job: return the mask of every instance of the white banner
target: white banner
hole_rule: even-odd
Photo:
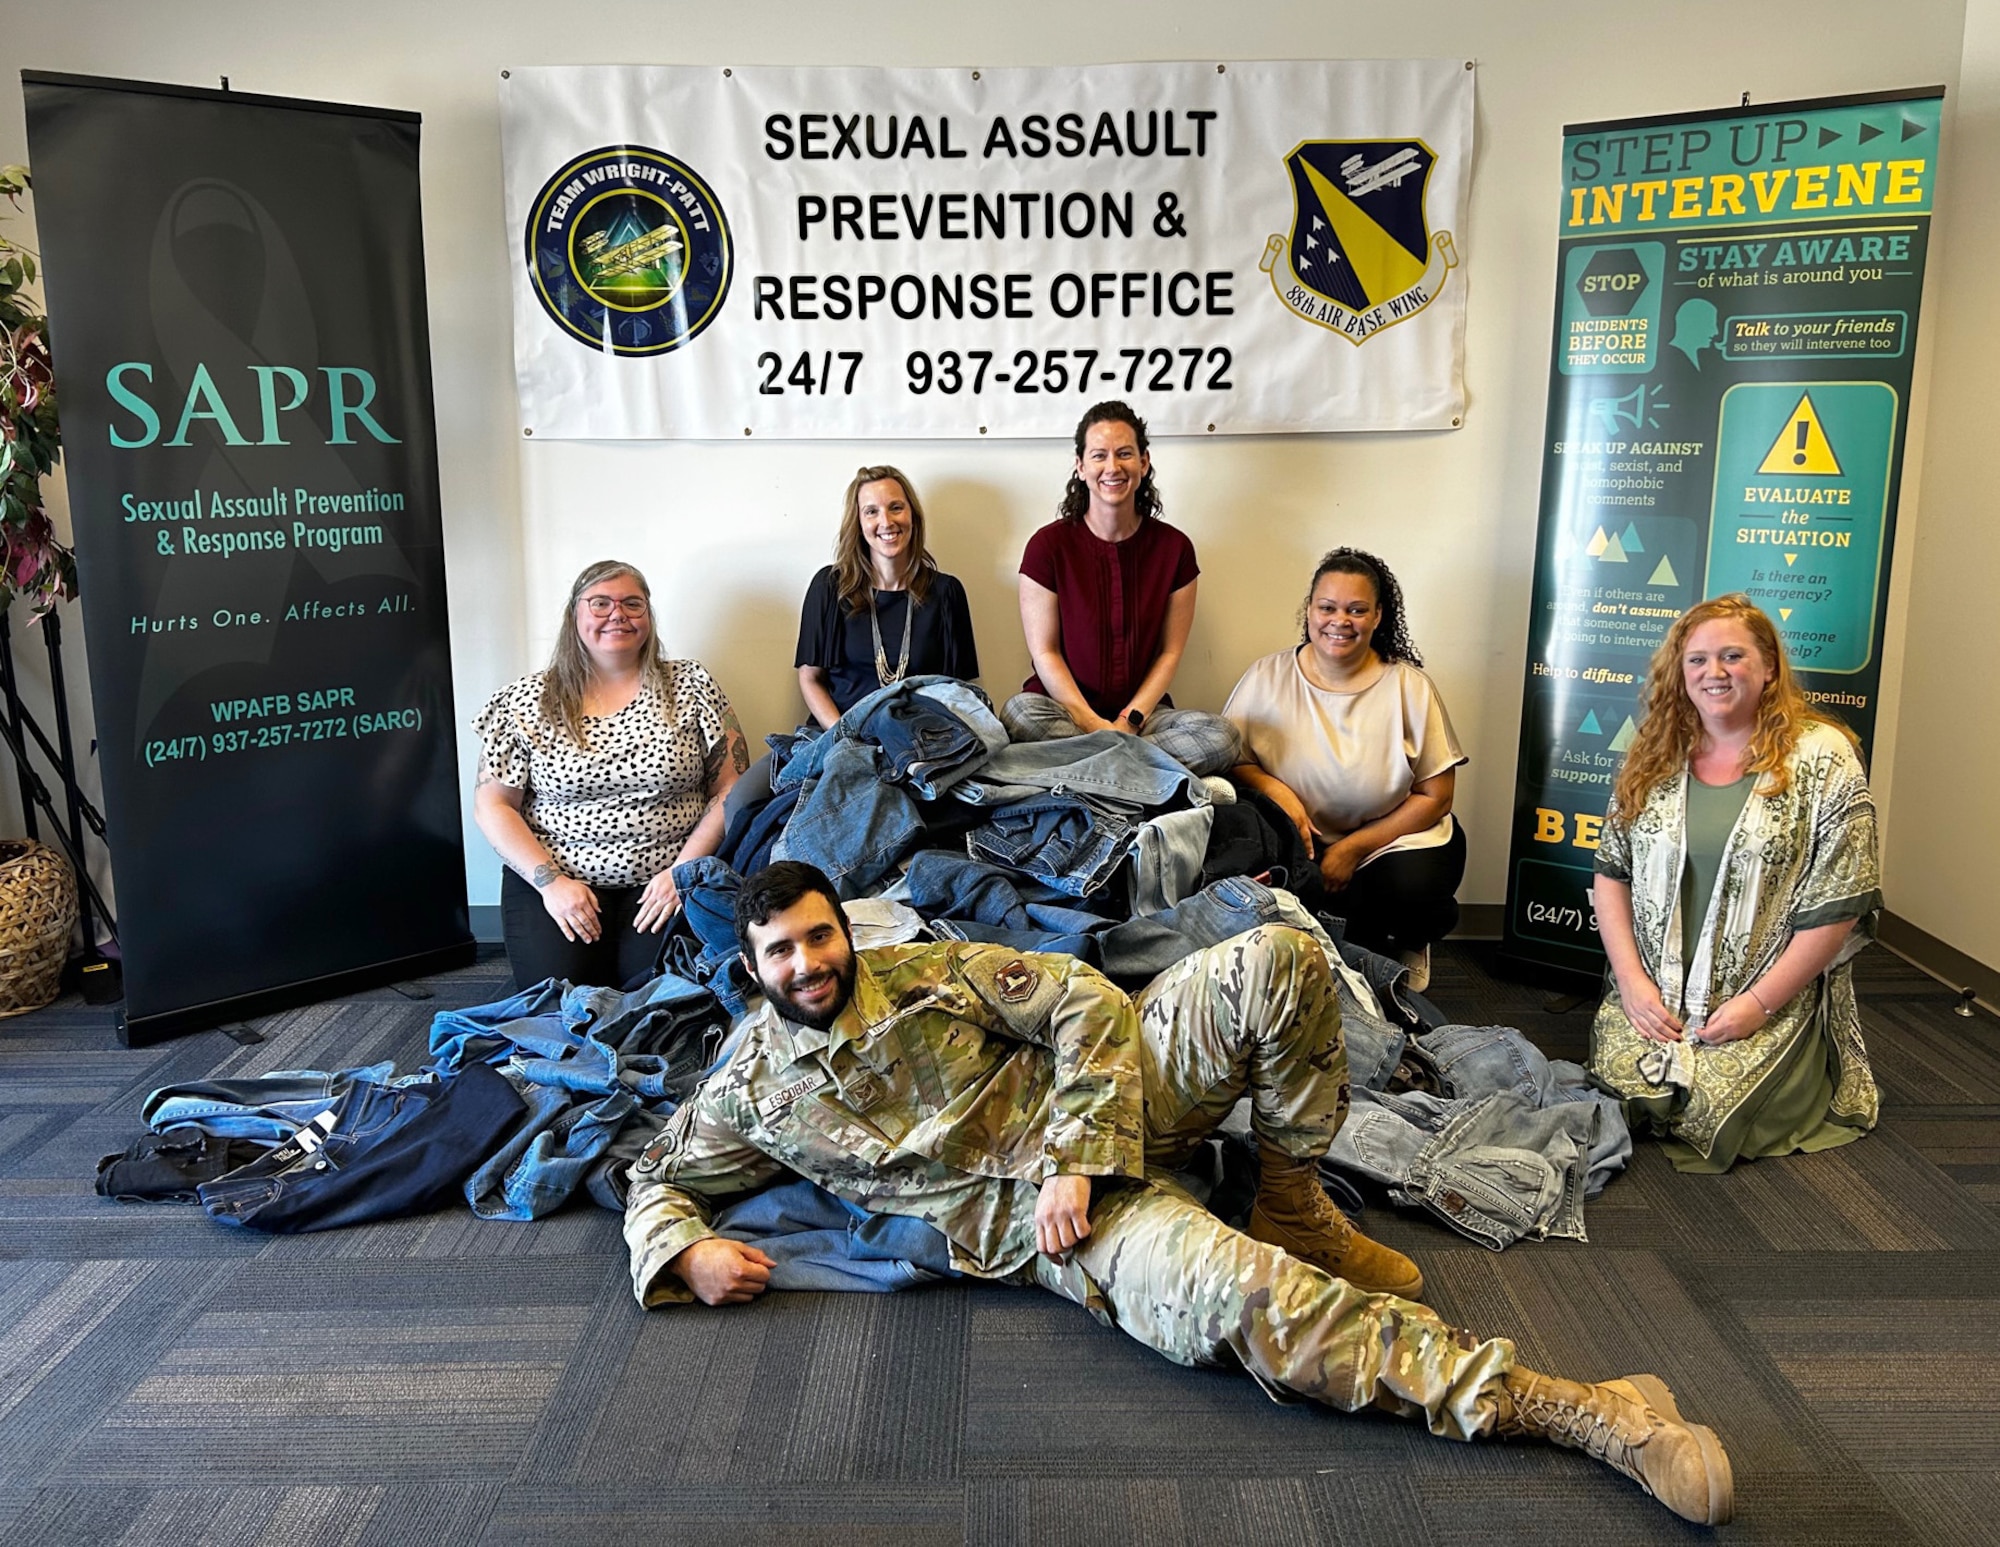
[[[517,374],[524,434],[564,438],[1068,436],[1090,402],[1126,397],[1164,434],[1456,428],[1463,416],[1464,231],[1472,150],[1473,72],[1464,60],[1134,65],[995,69],[544,67],[503,71],[501,101]]]

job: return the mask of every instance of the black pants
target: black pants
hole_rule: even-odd
[[[1419,950],[1448,935],[1458,922],[1459,910],[1454,894],[1463,877],[1467,851],[1463,824],[1454,817],[1454,833],[1445,845],[1382,855],[1358,870],[1344,891],[1329,896],[1327,912],[1347,920],[1346,939],[1382,954]]]
[[[536,889],[510,869],[503,871],[501,894],[503,935],[516,986],[524,988],[550,977],[565,979],[572,984],[620,988],[635,986],[653,976],[664,935],[637,931],[633,924],[644,887],[593,887],[599,903],[600,935],[596,942],[569,941],[548,914]]]

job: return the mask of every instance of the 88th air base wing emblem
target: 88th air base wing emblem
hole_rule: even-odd
[[[1260,263],[1283,304],[1301,318],[1332,330],[1357,346],[1381,330],[1418,314],[1439,294],[1458,259],[1450,232],[1430,232],[1424,203],[1436,155],[1420,140],[1303,141],[1285,158],[1294,196],[1294,220],[1290,236],[1271,235]]]

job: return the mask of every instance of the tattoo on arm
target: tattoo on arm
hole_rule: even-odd
[[[739,720],[732,709],[723,714],[724,740],[728,747],[736,772],[740,775],[747,770],[750,761],[747,749],[747,742]]]
[[[705,791],[713,791],[727,753],[727,745],[719,743],[709,749],[704,759],[703,786]]]
[[[563,873],[551,862],[544,862],[535,866],[532,872],[527,878],[538,891],[544,888]]]

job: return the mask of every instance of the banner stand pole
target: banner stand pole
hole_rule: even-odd
[[[80,858],[85,855],[81,799],[62,656],[60,615],[52,608],[41,620],[48,657],[57,738],[60,755],[59,768],[64,788],[72,850]],[[94,888],[79,886],[78,894],[83,951],[79,965],[79,976],[91,1003],[108,1003],[123,995],[113,990],[118,981],[115,970],[98,949],[92,903]],[[104,922],[108,933],[116,940],[115,920],[106,914]]]
[[[30,837],[38,836],[32,808],[41,804],[77,878],[82,950],[69,966],[90,1004],[109,1004],[123,996],[118,966],[98,949],[95,924],[100,916],[112,941],[117,941],[116,921],[89,874],[84,835],[85,816],[101,841],[106,833],[102,819],[83,794],[78,781],[63,665],[60,616],[52,610],[42,618],[44,643],[48,653],[57,742],[54,747],[20,699],[12,650],[10,618],[0,611],[0,688],[4,688],[7,712],[6,739],[22,782],[24,821]],[[50,791],[30,766],[24,730],[32,733],[63,785],[67,810],[67,833]]]
[[[10,607],[0,605],[0,692],[4,692],[11,743],[18,748],[22,746],[23,723],[26,713],[18,694],[11,647]],[[22,815],[26,838],[40,840],[35,809],[36,784],[25,758],[17,755],[17,775],[19,780]]]

